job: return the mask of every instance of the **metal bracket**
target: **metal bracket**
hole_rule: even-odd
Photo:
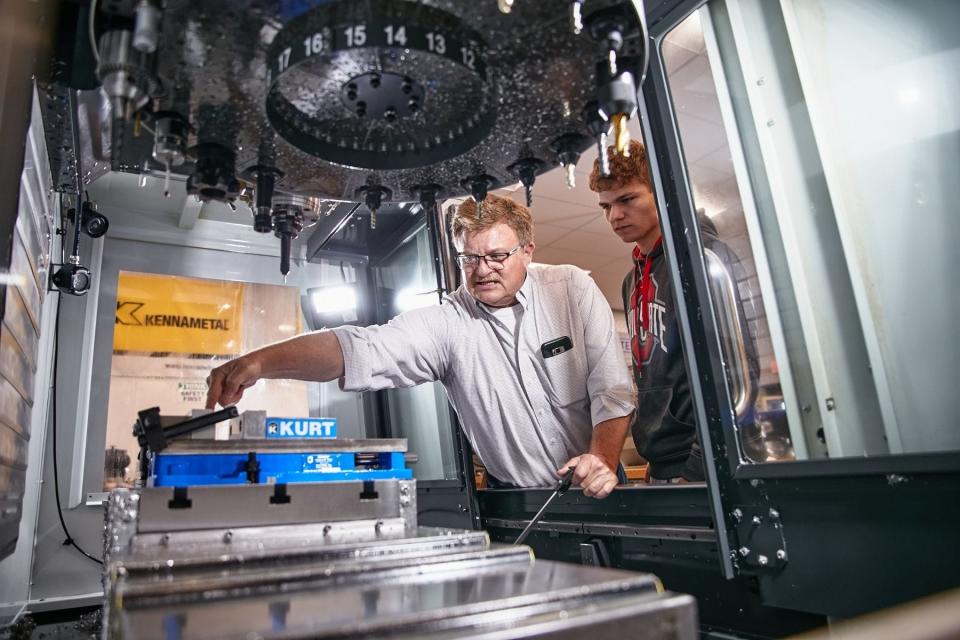
[[[786,565],[788,557],[783,525],[779,508],[767,507],[737,505],[731,513],[734,522],[738,547],[730,553],[739,565],[757,569],[780,569]]]
[[[607,567],[611,566],[609,553],[603,540],[594,538],[579,544],[580,551],[581,563],[586,566]]]

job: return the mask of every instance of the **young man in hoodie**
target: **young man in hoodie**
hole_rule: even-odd
[[[690,383],[685,367],[677,319],[673,286],[663,251],[659,216],[652,191],[644,146],[634,139],[630,144],[629,155],[618,155],[613,147],[609,147],[610,177],[601,176],[599,161],[595,162],[590,178],[590,189],[597,193],[600,206],[612,229],[623,242],[633,244],[633,268],[627,273],[622,286],[623,302],[630,336],[635,379],[638,390],[637,408],[631,427],[637,450],[650,464],[649,483],[658,484],[704,481],[702,452],[696,430]],[[718,253],[726,263],[735,258],[730,250],[719,241],[715,227],[707,218],[701,218],[701,234],[705,247]]]

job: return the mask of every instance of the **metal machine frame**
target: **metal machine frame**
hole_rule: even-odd
[[[675,0],[648,4],[647,15],[651,41],[649,71],[641,92],[641,118],[658,208],[669,213],[662,233],[673,280],[688,283],[686,296],[677,300],[687,368],[699,388],[694,397],[700,438],[706,452],[707,487],[645,487],[619,490],[599,503],[572,493],[563,498],[528,541],[539,557],[588,561],[608,557],[612,566],[653,571],[670,587],[698,595],[704,629],[782,635],[824,623],[826,618],[853,616],[958,586],[960,554],[955,542],[960,516],[960,453],[919,454],[778,463],[744,463],[738,454],[732,406],[723,369],[717,319],[710,301],[711,291],[682,148],[659,44],[666,35],[705,0]],[[546,497],[545,491],[481,491],[480,520],[496,539],[511,540]]]

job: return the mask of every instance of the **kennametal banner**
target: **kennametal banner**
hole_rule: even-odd
[[[135,352],[228,355],[239,353],[241,346],[243,291],[243,283],[122,272],[119,276],[117,304],[114,332],[114,350]]]

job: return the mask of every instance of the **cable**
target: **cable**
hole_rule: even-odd
[[[54,330],[53,369],[52,400],[52,430],[53,466],[55,497],[58,516],[66,538],[62,545],[71,545],[82,554],[98,564],[103,565],[103,561],[88,553],[77,544],[70,534],[63,516],[59,488],[59,481],[57,451],[57,415],[56,411],[57,403],[56,391],[57,387],[60,305],[62,301],[62,295],[58,295]]]

